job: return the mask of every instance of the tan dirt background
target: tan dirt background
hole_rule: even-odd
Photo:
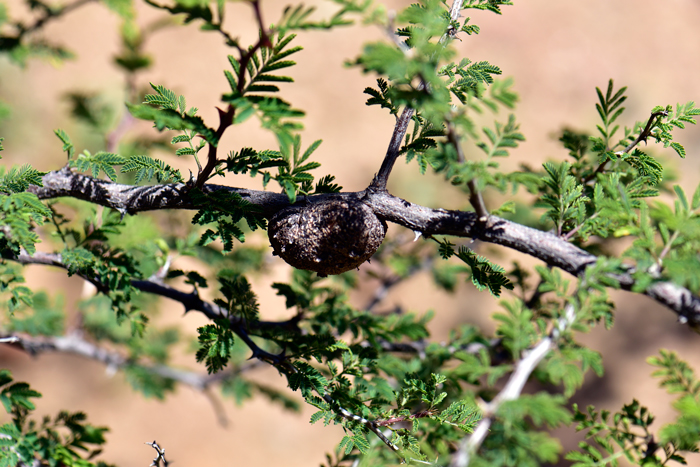
[[[565,126],[592,131],[597,120],[594,88],[605,86],[609,78],[629,87],[624,124],[647,117],[652,106],[698,99],[700,68],[700,3],[695,0],[604,0],[574,1],[519,0],[501,16],[475,11],[471,18],[483,31],[458,43],[459,52],[475,61],[486,60],[501,67],[505,76],[513,76],[521,99],[515,114],[528,141],[514,152],[508,168],[524,162],[536,165],[548,159],[562,160],[566,153],[557,145],[555,134]],[[210,403],[203,395],[183,386],[164,402],[146,400],[132,391],[120,374],[112,375],[99,364],[72,356],[46,355],[33,359],[13,349],[0,348],[0,367],[11,368],[16,379],[28,381],[45,395],[39,403],[39,413],[53,413],[61,409],[86,411],[92,423],[111,427],[103,459],[121,466],[147,466],[154,452],[142,443],[156,439],[177,466],[317,466],[343,435],[340,428],[308,424],[309,409],[299,415],[285,413],[260,398],[239,408],[226,400],[225,410],[232,423],[226,429],[218,425]],[[58,68],[35,60],[22,70],[0,59],[0,97],[13,105],[13,119],[0,125],[5,141],[4,164],[31,163],[41,170],[57,169],[65,160],[51,130],[60,127],[80,136],[80,128],[65,121],[67,107],[59,96],[76,89],[104,93],[113,103],[122,101],[123,78],[110,61],[118,49],[118,19],[99,5],[90,5],[46,27],[46,37],[65,43],[79,58]],[[284,97],[307,112],[303,137],[307,144],[320,137],[325,140],[316,156],[323,164],[322,173],[335,173],[346,190],[362,190],[378,168],[393,128],[392,118],[380,109],[365,107],[362,90],[375,80],[343,65],[360,51],[363,43],[383,36],[377,28],[357,26],[329,32],[303,32],[298,41],[307,49],[296,57],[300,65],[291,71],[297,83],[283,90]],[[585,339],[605,356],[606,376],[588,379],[576,399],[582,404],[594,403],[613,410],[635,397],[655,410],[661,423],[674,417],[669,398],[651,378],[645,359],[660,347],[674,349],[700,369],[700,338],[676,322],[674,314],[641,296],[617,293],[617,324],[612,332],[596,331]],[[227,85],[221,70],[227,68],[226,50],[217,34],[201,33],[192,25],[160,32],[149,40],[148,50],[156,60],[153,68],[139,76],[140,84],[161,83],[186,96],[210,125],[217,120],[214,107]],[[438,340],[460,322],[472,322],[492,326],[489,315],[498,308],[496,301],[466,285],[454,296],[437,295],[424,274],[394,289],[383,306],[399,304],[412,311],[437,310],[432,327]],[[419,178],[415,165],[399,164],[391,180],[392,193],[435,207],[465,207],[466,201],[435,177]],[[687,192],[692,193],[700,177],[700,131],[694,127],[681,134],[689,156],[683,161],[666,151]],[[34,267],[26,271],[31,283],[49,285],[67,296],[67,312],[81,291],[81,281],[67,278],[62,273]],[[289,316],[282,301],[270,292],[269,283],[286,278],[289,270],[277,262],[272,279],[257,279],[254,285],[261,295],[262,315],[269,320]],[[246,146],[273,147],[272,137],[250,125],[227,133],[221,145],[225,151]],[[253,38],[250,9],[244,4],[232,5],[227,28],[247,41]],[[183,317],[180,305],[162,302],[162,321],[181,324],[190,334],[205,321],[194,314]],[[276,22],[283,3],[277,0],[263,2],[266,20]],[[488,249],[504,265],[513,257],[527,265],[538,264],[533,259]],[[281,379],[273,369],[256,370],[255,379],[281,385]],[[576,439],[571,428],[559,430],[570,448]],[[228,180],[231,184],[258,187],[248,177]],[[139,6],[142,22],[160,14]],[[365,303],[371,287],[353,297],[357,304]],[[320,5],[319,12],[327,15],[334,11],[330,3]],[[90,147],[88,134],[73,138]],[[174,160],[184,172],[195,165]],[[690,456],[689,465],[700,465],[700,455]],[[23,10],[15,0],[10,3],[11,12]],[[181,365],[198,368],[193,360],[182,360]],[[393,1],[389,8],[400,8],[408,3]]]

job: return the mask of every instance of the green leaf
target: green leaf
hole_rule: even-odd
[[[63,144],[62,150],[67,153],[68,159],[72,159],[75,152],[75,149],[68,134],[62,129],[57,129],[53,131]]]
[[[182,115],[175,110],[169,108],[163,109],[157,109],[149,105],[142,104],[136,105],[127,103],[126,106],[130,113],[136,118],[153,121],[156,128],[160,131],[167,129],[172,130],[184,130],[188,129],[193,130],[204,137],[208,143],[214,146],[218,146],[218,138],[214,130],[207,127],[200,116]],[[174,105],[178,105],[176,100]]]

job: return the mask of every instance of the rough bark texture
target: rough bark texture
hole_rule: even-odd
[[[343,201],[351,205],[361,203],[382,222],[393,222],[426,236],[433,235],[448,235],[460,237],[469,237],[511,248],[539,259],[549,265],[557,267],[575,276],[580,276],[586,268],[598,260],[596,256],[581,249],[555,234],[541,231],[491,215],[486,222],[480,222],[474,212],[454,211],[424,207],[396,197],[381,189],[371,187],[365,191],[312,196],[301,201],[291,209],[297,209],[305,203],[321,203],[325,200]],[[122,185],[76,173],[66,168],[43,175],[43,187],[31,186],[28,191],[35,193],[41,199],[47,199],[68,196],[115,209],[123,213],[134,214],[141,211],[164,209],[198,209],[192,201],[184,184],[145,186]],[[695,328],[700,328],[700,298],[685,288],[668,282],[658,281],[642,291],[635,290],[635,281],[630,273],[615,277],[623,289],[642,293],[673,310],[678,315],[681,322],[686,322]],[[248,201],[258,206],[265,217],[272,218],[281,210],[291,208],[285,194],[212,185],[204,185],[202,191],[230,190],[239,194]]]

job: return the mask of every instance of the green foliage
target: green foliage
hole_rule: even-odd
[[[586,430],[588,440],[579,444],[580,451],[575,451],[566,455],[567,459],[575,461],[574,466],[603,465],[618,465],[618,459],[624,458],[635,465],[652,465],[659,466],[668,465],[670,461],[686,464],[684,453],[689,452],[697,452],[700,439],[698,411],[699,405],[700,383],[696,380],[693,370],[674,353],[661,349],[659,357],[649,357],[648,362],[659,369],[652,374],[662,379],[661,384],[671,394],[679,394],[679,399],[673,404],[679,413],[677,420],[665,426],[656,434],[651,427],[655,419],[648,409],[635,400],[631,403],[624,405],[621,411],[611,415],[609,411],[598,412],[590,406],[585,413],[581,411],[574,405],[575,419],[578,423],[577,430]]]
[[[239,59],[229,56],[229,61],[234,72],[224,71],[232,92],[223,95],[222,100],[236,108],[235,123],[242,123],[252,116],[257,114],[263,128],[272,131],[276,136],[282,151],[288,151],[293,142],[293,133],[303,127],[295,120],[304,115],[302,111],[292,108],[290,104],[274,94],[280,91],[278,85],[268,83],[293,82],[291,77],[272,73],[273,72],[294,66],[295,62],[286,58],[302,50],[301,46],[287,47],[297,35],[293,34],[287,35],[283,29],[275,35],[272,47],[261,47],[258,52],[250,49],[247,59]]]
[[[196,354],[196,358],[198,362],[205,362],[208,373],[214,373],[224,368],[227,364],[230,358],[234,343],[234,336],[229,326],[228,320],[221,318],[208,325],[198,328],[198,336],[199,348]]]
[[[161,131],[166,130],[182,130],[190,142],[195,135],[200,135],[207,143],[213,146],[217,146],[219,137],[212,129],[207,127],[201,117],[196,115],[197,109],[193,108],[187,109],[185,96],[178,95],[163,86],[150,83],[156,94],[147,94],[144,98],[144,103],[140,105],[127,104],[128,110],[134,117],[154,122],[154,127]]]
[[[19,414],[22,410],[30,411],[35,409],[35,404],[29,399],[41,397],[41,394],[31,389],[27,383],[18,383],[10,384],[13,380],[11,373],[4,369],[0,371],[0,387],[2,387],[2,392],[0,392],[0,399],[7,413],[15,413]]]
[[[649,357],[648,363],[659,369],[651,374],[662,379],[660,384],[671,394],[680,396],[674,403],[674,407],[679,413],[678,418],[673,422],[663,427],[658,435],[659,441],[667,457],[680,462],[683,458],[675,452],[682,451],[698,452],[700,444],[700,393],[700,383],[695,376],[693,369],[685,362],[679,359],[675,353],[660,348],[660,355],[656,357]]]
[[[124,158],[116,154],[109,153],[100,151],[93,155],[86,150],[75,159],[70,161],[70,166],[75,168],[80,171],[90,171],[92,176],[97,178],[101,170],[111,181],[116,181],[117,174],[114,168],[115,165],[123,165],[126,161]]]
[[[662,112],[663,117],[658,120],[652,128],[650,135],[657,143],[663,143],[665,148],[670,146],[680,157],[684,158],[686,154],[685,148],[678,142],[674,140],[672,133],[675,128],[685,129],[685,123],[696,124],[695,117],[700,115],[700,109],[695,107],[695,103],[691,101],[685,104],[677,104],[675,110],[670,105],[665,108],[659,107],[652,108],[652,113]]]
[[[590,200],[583,195],[584,187],[578,183],[574,177],[568,174],[570,167],[566,162],[557,167],[550,163],[545,163],[544,168],[547,175],[542,181],[546,191],[541,197],[541,203],[548,206],[548,210],[544,216],[553,222],[559,235],[579,225],[586,217],[585,203]]]
[[[30,289],[18,291],[16,286],[11,292],[12,296],[8,302],[8,310],[10,314],[8,321],[7,332],[16,332],[25,333],[33,336],[40,335],[59,335],[63,333],[65,316],[62,310],[63,306],[62,299],[57,299],[53,304],[45,292],[38,292],[29,296]],[[24,306],[21,310],[17,311],[20,300]],[[19,293],[27,293],[27,295]]]
[[[480,27],[441,0],[423,0],[392,15],[364,0],[336,0],[330,17],[318,19],[314,6],[285,6],[276,25],[262,24],[259,1],[250,3],[260,32],[249,46],[224,29],[227,3],[179,1],[165,5],[145,0],[162,13],[219,35],[231,49],[218,125],[210,128],[180,94],[155,83],[140,105],[126,104],[131,116],[152,122],[156,130],[177,132],[159,139],[122,137],[115,109],[97,95],[75,90],[66,94],[71,116],[104,140],[96,150],[78,152],[67,132],[55,129],[70,167],[110,184],[121,175],[128,183],[177,183],[186,206],[197,209],[189,226],[172,213],[124,217],[118,212],[63,200],[44,203],[33,192],[45,174],[27,165],[0,171],[0,290],[3,315],[0,333],[10,339],[61,338],[68,328],[61,298],[28,288],[17,260],[41,259],[93,284],[98,294],[77,303],[86,344],[116,350],[110,356],[135,390],[162,400],[184,383],[203,389],[220,382],[222,394],[240,404],[259,396],[296,411],[302,399],[316,409],[309,422],[340,425],[344,433],[328,465],[451,464],[465,437],[486,426],[489,434],[470,454],[474,466],[533,466],[557,462],[563,448],[548,430],[575,422],[588,439],[565,457],[576,465],[617,465],[623,458],[640,465],[665,465],[699,449],[700,385],[690,367],[670,351],[650,359],[662,387],[677,396],[678,419],[655,432],[651,413],[635,400],[615,413],[568,405],[589,371],[603,375],[603,356],[577,340],[596,326],[613,327],[615,315],[607,290],[623,287],[641,293],[658,281],[670,281],[697,294],[700,288],[700,186],[689,196],[681,186],[669,184],[668,165],[646,141],[687,154],[675,134],[700,114],[693,103],[654,107],[647,119],[625,125],[626,87],[597,89],[597,134],[564,128],[559,139],[568,159],[504,172],[499,165],[525,138],[512,111],[518,97],[499,67],[479,58],[457,57],[452,41],[480,33]],[[376,77],[376,87],[366,87],[367,106],[378,106],[395,116],[412,114],[407,130],[389,151],[416,161],[422,175],[429,167],[457,187],[457,203],[483,198],[489,207],[493,190],[513,197],[470,228],[477,246],[457,246],[449,239],[406,244],[391,232],[369,268],[326,279],[308,271],[293,270],[289,279],[270,284],[289,309],[281,321],[265,321],[253,285],[272,269],[265,240],[257,242],[257,231],[266,229],[270,212],[249,202],[242,191],[204,184],[220,176],[259,175],[264,189],[274,180],[290,202],[302,204],[307,196],[341,191],[334,175],[313,176],[321,140],[302,148],[302,112],[282,97],[293,81],[296,30],[329,29],[349,24],[357,13],[394,39],[369,43],[350,64]],[[89,467],[106,430],[86,424],[83,414],[62,413],[39,424],[28,419],[38,393],[1,370],[0,399],[13,420],[0,427],[0,466],[32,462]],[[434,283],[448,292],[460,290],[465,276],[478,290],[503,299],[492,316],[496,329],[487,333],[458,321],[439,340],[431,338],[432,311],[388,309],[382,300],[388,289],[430,269]],[[518,264],[508,274],[480,244],[499,235],[500,215],[556,234],[558,242],[570,242],[598,256],[568,278],[550,257],[530,272]],[[147,38],[172,20],[141,26],[131,1],[111,0],[105,3],[121,17],[121,47],[114,60],[124,75],[131,100],[136,99],[135,73],[148,69]],[[171,369],[170,357],[188,333],[158,323],[154,295],[175,299],[189,312],[203,312],[211,322],[198,328],[195,357],[213,377]],[[0,34],[0,50],[22,64],[34,53],[65,59],[65,49],[37,40],[19,20]],[[249,123],[252,116],[276,138],[276,148],[237,147],[224,157],[217,152],[227,127]],[[549,349],[524,375],[547,389],[534,394],[506,393],[537,349]],[[287,380],[287,390],[261,384],[245,372],[259,364],[270,365]],[[155,159],[154,148],[193,158],[189,183],[167,160]],[[68,10],[31,0],[38,27]],[[499,13],[508,0],[464,0],[462,8]],[[610,257],[619,237],[629,237],[619,258]],[[367,277],[379,284],[373,295],[360,280]],[[675,197],[672,205],[653,199],[661,192]],[[217,295],[210,303],[200,292],[209,286]],[[44,238],[47,256],[36,255],[39,240]],[[373,298],[363,307],[356,304],[365,296]],[[183,255],[199,260],[178,264]],[[0,7],[0,21],[10,21]],[[522,187],[532,196],[516,195]]]
[[[489,141],[490,145],[484,142],[476,144],[486,155],[489,159],[493,157],[504,157],[508,156],[508,152],[506,148],[516,148],[520,142],[525,140],[524,136],[519,131],[519,125],[516,125],[515,116],[511,114],[506,125],[495,122],[495,131],[484,126],[483,131]]]
[[[43,225],[50,212],[35,194],[25,192],[30,185],[43,186],[41,176],[44,174],[27,165],[18,168],[14,167],[5,172],[4,168],[0,168],[0,228],[3,234],[0,238],[0,255],[7,251],[17,255],[22,247],[31,254],[36,251],[35,246],[40,240],[33,228],[37,225]]]
[[[255,177],[260,173],[263,177],[263,186],[265,187],[273,177],[271,173],[265,169],[287,165],[287,161],[283,157],[281,153],[277,151],[257,151],[252,148],[244,148],[239,152],[231,152],[227,158],[226,163],[226,170],[235,174],[243,173],[244,174],[250,172],[251,177]]]
[[[283,149],[282,154],[286,164],[279,167],[280,172],[275,178],[288,196],[291,203],[296,203],[296,198],[298,193],[307,194],[312,191],[312,185],[314,178],[308,171],[319,167],[321,163],[315,162],[309,162],[308,160],[311,155],[320,145],[322,141],[318,139],[301,154],[301,139],[297,135],[293,140],[293,148],[291,152],[287,150]]]
[[[101,451],[100,446],[106,442],[104,435],[108,428],[96,427],[86,423],[87,417],[82,412],[71,413],[63,411],[53,418],[45,416],[41,424],[29,419],[31,412],[35,410],[35,404],[30,399],[42,397],[40,393],[31,389],[27,383],[14,382],[9,370],[1,369],[0,374],[0,398],[6,411],[11,415],[12,420],[0,426],[0,466],[13,467],[19,464],[30,465],[36,461],[42,465],[61,465],[79,467],[109,467],[103,462],[93,463],[88,461]]]
[[[221,190],[205,194],[194,189],[191,193],[192,200],[202,207],[192,219],[192,224],[206,225],[212,223],[216,224],[214,230],[208,229],[202,234],[200,245],[205,246],[217,239],[221,240],[223,247],[223,253],[233,250],[233,238],[243,243],[245,236],[244,232],[237,225],[241,220],[245,220],[249,228],[253,230],[266,227],[266,222],[259,214],[260,208],[243,199],[238,193]]]
[[[140,313],[132,298],[139,292],[132,287],[131,280],[142,277],[132,256],[125,252],[118,249],[108,250],[98,246],[93,246],[88,243],[89,249],[82,246],[62,249],[61,256],[69,276],[77,274],[85,278],[99,278],[99,290],[108,297],[112,308],[119,319],[129,318],[133,332],[139,333],[143,332],[145,316]],[[105,231],[98,230],[89,237],[98,238]]]
[[[122,173],[127,173],[136,172],[134,183],[138,184],[144,181],[149,181],[155,178],[158,183],[163,183],[172,182],[176,183],[184,181],[179,171],[173,168],[160,160],[152,159],[151,157],[143,155],[140,156],[136,155],[128,158],[124,161],[121,170]]]
[[[60,139],[63,144],[62,150],[66,152],[69,160],[73,159],[74,154],[75,152],[75,148],[68,134],[64,130],[60,129],[56,129],[54,132],[56,136]]]
[[[621,106],[627,98],[624,94],[627,88],[623,87],[613,94],[614,87],[613,80],[610,79],[605,97],[599,87],[596,90],[599,101],[596,105],[596,109],[602,121],[602,126],[597,124],[597,128],[603,139],[599,142],[597,139],[594,144],[601,143],[606,148],[610,147],[610,143],[612,138],[619,128],[619,125],[613,125],[619,116],[624,112],[625,108]]]
[[[237,273],[232,273],[230,277],[220,276],[219,279],[221,286],[220,290],[225,299],[216,299],[215,303],[228,311],[228,316],[237,316],[244,319],[249,326],[254,326],[259,319],[259,306],[257,302],[257,298],[251,289],[250,283],[245,277]]]
[[[66,95],[66,99],[69,103],[71,107],[71,114],[74,118],[90,127],[90,129],[99,133],[105,133],[110,129],[114,115],[113,109],[109,104],[105,103],[96,95],[77,92],[73,92]],[[60,130],[56,130],[56,134],[62,133],[61,139],[67,136]]]
[[[6,264],[0,263],[0,293],[9,294],[9,298],[4,298],[10,316],[19,308],[23,305],[29,306],[33,306],[33,294],[31,289],[24,285],[19,285],[25,283],[25,279],[20,273],[19,269],[10,264]]]
[[[464,246],[460,246],[456,254],[453,248],[453,244],[447,240],[442,241],[436,240],[440,245],[439,251],[444,260],[454,256],[459,259],[469,267],[471,280],[478,290],[484,290],[488,289],[492,295],[499,297],[503,287],[511,291],[514,287],[510,280],[505,276],[505,269],[500,266],[493,263],[486,258],[480,256],[470,249]],[[443,281],[449,280],[443,277]]]
[[[27,164],[26,164],[18,168],[13,167],[5,173],[4,169],[0,174],[0,192],[4,195],[9,195],[24,192],[30,185],[43,186],[41,177],[46,173],[38,171]]]

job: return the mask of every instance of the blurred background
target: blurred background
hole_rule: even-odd
[[[520,101],[515,112],[526,140],[503,165],[512,169],[524,162],[535,167],[547,160],[561,160],[567,155],[556,140],[564,127],[593,132],[597,122],[595,86],[604,88],[610,78],[629,88],[623,125],[648,118],[651,107],[698,99],[700,92],[700,3],[695,0],[597,0],[579,1],[518,0],[500,16],[485,12],[469,13],[482,32],[458,42],[459,53],[474,61],[487,60],[514,78]],[[93,424],[111,427],[103,459],[121,466],[149,465],[155,452],[143,443],[156,439],[176,465],[249,466],[284,465],[292,467],[318,465],[343,436],[341,428],[308,424],[309,409],[293,415],[259,398],[239,408],[227,400],[224,409],[230,423],[226,428],[217,423],[217,415],[206,396],[184,386],[164,401],[148,400],[133,392],[120,373],[112,374],[98,363],[67,355],[41,355],[38,359],[0,345],[0,367],[11,369],[16,380],[27,381],[45,395],[38,403],[39,414],[84,410]],[[96,147],[96,141],[77,124],[67,119],[69,108],[64,96],[75,90],[94,93],[117,106],[126,99],[124,77],[112,63],[119,48],[119,18],[98,4],[90,4],[46,26],[44,36],[71,49],[78,57],[59,66],[35,59],[22,68],[0,58],[0,96],[11,108],[11,118],[0,122],[0,136],[4,137],[3,165],[30,163],[40,170],[59,169],[66,161],[52,130],[61,127],[72,135],[78,149]],[[379,167],[393,128],[393,118],[383,109],[364,106],[363,88],[374,84],[374,78],[343,64],[358,55],[364,43],[384,37],[378,28],[358,25],[329,32],[303,32],[297,41],[306,49],[294,57],[299,64],[291,72],[297,84],[283,88],[283,97],[307,113],[303,141],[325,140],[315,156],[323,165],[317,174],[334,173],[345,190],[363,190]],[[604,378],[589,377],[575,399],[581,404],[616,410],[635,396],[658,415],[658,427],[675,416],[665,392],[658,388],[645,359],[660,347],[671,349],[700,369],[700,337],[676,322],[675,314],[640,296],[617,293],[617,323],[610,333],[600,329],[582,339],[603,354],[606,371]],[[217,120],[215,107],[228,87],[222,70],[228,68],[227,49],[219,35],[199,32],[196,25],[163,29],[149,38],[146,47],[155,64],[138,76],[138,86],[159,83],[184,95],[212,127]],[[490,314],[498,308],[497,300],[465,283],[453,296],[438,292],[430,282],[429,273],[422,273],[394,288],[382,305],[387,308],[397,305],[420,314],[432,308],[437,316],[431,325],[435,340],[444,339],[449,330],[466,321],[493,330]],[[467,208],[467,198],[435,176],[420,177],[416,165],[398,163],[390,181],[390,192],[430,207]],[[680,184],[691,194],[700,180],[700,130],[693,126],[679,135],[689,155],[682,161],[671,151],[653,150],[670,161]],[[269,285],[289,277],[289,267],[275,261],[271,275],[254,279],[264,319],[280,319],[291,315]],[[81,281],[49,268],[30,267],[25,274],[32,285],[49,284],[53,294],[64,293],[67,313],[82,291]],[[223,152],[244,147],[275,148],[274,139],[251,122],[227,132],[221,144]],[[257,36],[248,4],[232,4],[225,27],[247,44]],[[181,305],[164,301],[160,305],[162,322],[176,324],[191,335],[206,321],[195,313],[184,316]],[[514,259],[529,267],[538,261],[490,246],[480,251],[506,267]],[[262,0],[265,22],[276,22],[285,3],[280,0]],[[282,387],[284,382],[273,368],[263,368],[250,375],[260,381]],[[139,22],[145,24],[162,16],[161,12],[139,4]],[[244,176],[226,179],[230,185],[260,188],[259,182]],[[366,303],[373,292],[371,281],[352,298],[359,305]],[[573,428],[559,430],[567,448],[573,448],[577,439]],[[195,168],[192,160],[166,160],[186,174]],[[27,15],[25,7],[17,0],[9,2],[10,15]],[[330,16],[336,8],[330,2],[318,4],[318,16]],[[185,356],[176,362],[191,369],[206,370]],[[388,9],[403,9],[409,2],[390,1]],[[700,455],[689,456],[690,465],[700,465]],[[407,235],[394,225],[389,235]],[[507,113],[492,117],[504,122]]]

